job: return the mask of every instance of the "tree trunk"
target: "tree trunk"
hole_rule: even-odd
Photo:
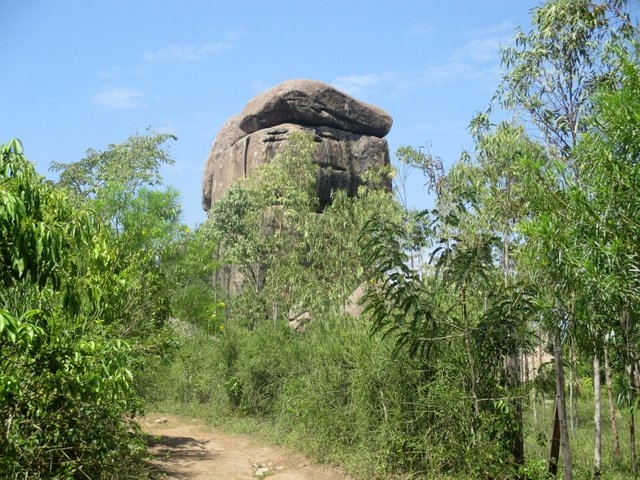
[[[479,417],[479,402],[476,391],[477,385],[477,379],[475,370],[475,366],[471,344],[469,326],[468,326],[466,298],[466,290],[463,286],[461,290],[462,316],[463,324],[465,329],[464,332],[465,348],[470,371],[471,383],[470,391],[473,401],[475,418]]]
[[[554,477],[557,475],[557,471],[559,459],[559,453],[561,440],[560,437],[560,426],[558,410],[558,406],[557,401],[554,406],[554,418],[552,434],[551,439],[551,445],[549,461],[548,468],[548,473],[547,477]]]
[[[561,342],[558,334],[554,340],[554,360],[556,372],[556,402],[559,422],[561,444],[564,472],[564,480],[573,480],[572,459],[571,448],[569,442],[566,405],[564,373],[564,366],[562,348]]]
[[[573,340],[569,340],[569,355],[571,368],[569,370],[569,413],[570,431],[573,437],[574,436],[577,425],[576,387],[576,377],[575,372],[577,372],[577,362]]]
[[[632,337],[634,326],[632,323],[632,319],[627,309],[623,308],[620,314],[620,325],[625,335],[625,339],[627,355],[627,360],[629,395],[628,399],[630,410],[629,439],[631,470],[633,475],[637,476],[638,471],[637,466],[636,446],[635,435],[635,400],[637,384],[636,383],[636,371],[635,373],[637,354],[636,349]]]
[[[521,467],[525,464],[524,449],[523,406],[523,400],[519,394],[520,388],[522,384],[522,363],[523,353],[519,350],[511,355],[507,356],[506,361],[507,370],[506,375],[507,381],[512,392],[518,393],[511,402],[515,413],[515,429],[511,433],[511,451],[515,464]],[[505,289],[508,288],[511,268],[510,261],[510,249],[511,231],[510,220],[507,220],[504,225],[503,254],[503,280]],[[511,181],[506,181],[506,191],[507,197],[510,197]],[[525,366],[524,373],[528,377],[528,366]]]
[[[608,399],[610,423],[613,439],[613,453],[616,461],[620,461],[622,457],[617,426],[615,405],[613,395],[613,388],[612,383],[611,370],[609,361],[608,348],[605,346],[603,353],[605,370],[605,377]]]
[[[543,415],[543,417],[546,411],[546,395],[543,388],[540,392],[541,403]],[[542,345],[538,345],[538,349],[538,374],[542,365],[543,357],[543,349]]]
[[[524,440],[523,417],[523,407],[521,398],[518,396],[512,399],[511,403],[514,410],[515,424],[514,430],[510,429],[511,443],[510,448],[515,464],[520,466],[524,465]],[[520,362],[519,355],[515,354],[508,356],[506,360],[507,374],[507,379],[509,388],[517,393],[519,388],[521,375],[520,370]]]
[[[594,480],[598,480],[601,478],[602,460],[602,443],[601,420],[601,398],[600,363],[599,354],[596,349],[594,356],[593,365],[594,401],[594,425],[595,429],[594,448],[594,461],[593,476]]]
[[[537,375],[535,353],[533,353],[531,357],[531,364],[530,366],[527,359],[527,355],[523,355],[526,361],[524,366],[526,374],[525,377],[525,382],[528,383],[531,379],[535,379]],[[534,424],[537,423],[537,407],[536,403],[537,397],[537,392],[535,386],[531,388],[531,401],[533,418]]]
[[[631,468],[633,476],[637,476],[638,471],[637,466],[636,444],[635,435],[635,392],[636,388],[635,381],[635,362],[631,362],[629,370],[629,389],[630,417],[629,432],[630,452]]]

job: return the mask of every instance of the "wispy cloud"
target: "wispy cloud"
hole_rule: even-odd
[[[496,61],[499,57],[500,53],[500,46],[504,43],[500,38],[494,37],[489,38],[472,40],[467,43],[464,50],[467,57],[476,62]]]
[[[393,82],[397,78],[395,74],[388,72],[382,73],[356,74],[336,78],[331,83],[332,86],[350,95],[362,95],[367,89],[372,88],[378,85]]]
[[[451,53],[450,58],[447,62],[427,67],[419,77],[418,83],[424,86],[435,86],[456,85],[464,83],[470,83],[482,87],[494,88],[499,83],[500,69],[500,48],[509,42],[516,25],[512,22],[507,21],[483,30],[476,30],[467,32],[469,40]]]
[[[490,36],[497,35],[501,37],[505,35],[509,37],[514,35],[517,28],[518,28],[519,24],[512,20],[505,20],[500,23],[487,28],[476,30],[471,30],[467,33],[474,36]]]
[[[146,52],[143,57],[147,62],[156,63],[167,63],[183,61],[194,61],[232,49],[232,43],[226,42],[206,42],[198,45],[184,44],[175,44],[164,47],[152,52]]]
[[[499,78],[499,65],[495,63],[486,64],[469,61],[455,61],[429,66],[423,70],[421,74],[417,75],[414,83],[423,87],[433,87],[452,86],[465,84],[471,88],[478,87],[483,89],[487,88],[492,89],[498,84]]]
[[[120,74],[121,74],[124,69],[122,66],[113,66],[115,67],[111,67],[103,69],[98,72],[98,76],[105,79],[112,79],[116,77]]]
[[[226,39],[230,41],[234,41],[244,37],[248,35],[250,33],[246,30],[242,29],[236,29],[230,31],[226,33]]]
[[[383,86],[389,90],[388,96],[402,95],[410,91],[427,88],[468,85],[468,88],[493,89],[498,85],[500,77],[500,46],[508,43],[515,27],[513,22],[503,22],[487,29],[465,32],[466,41],[453,48],[444,62],[427,65],[419,71],[406,72],[355,74],[336,78],[330,83],[335,87],[353,96],[364,97],[369,90]],[[408,32],[415,35],[431,33],[436,30],[423,24],[411,28]]]
[[[477,79],[481,74],[479,69],[468,63],[454,61],[443,64],[430,66],[424,72],[424,77],[431,85],[439,85],[465,82]]]
[[[435,32],[436,28],[430,25],[424,24],[419,24],[411,26],[406,32],[406,35],[411,36],[421,36],[428,35]]]
[[[100,106],[115,110],[121,110],[145,107],[144,96],[142,93],[135,89],[123,87],[117,87],[115,88],[105,88],[98,93],[93,98],[93,103]]]
[[[459,57],[463,55],[472,60],[478,62],[497,61],[500,56],[500,49],[511,42],[515,34],[516,29],[518,25],[512,21],[503,21],[503,22],[483,30],[477,30],[469,31],[468,35],[473,38],[461,49],[455,54]]]

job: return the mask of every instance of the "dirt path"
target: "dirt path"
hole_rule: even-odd
[[[277,480],[342,480],[350,478],[336,468],[319,466],[314,464],[300,455],[293,455],[276,447],[262,446],[245,436],[220,432],[207,426],[199,420],[184,418],[172,415],[150,415],[141,422],[144,429],[152,435],[150,448],[154,458],[153,463],[168,479],[191,480],[242,480],[268,477]]]

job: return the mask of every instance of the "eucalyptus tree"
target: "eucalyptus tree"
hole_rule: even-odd
[[[600,348],[606,348],[605,341],[610,332],[623,334],[628,372],[628,403],[631,408],[630,454],[633,473],[637,471],[634,412],[635,408],[637,349],[636,322],[640,297],[640,286],[638,246],[640,242],[640,205],[636,193],[640,183],[640,144],[637,133],[640,128],[640,78],[636,51],[626,53],[620,50],[618,77],[602,86],[596,94],[588,131],[582,138],[576,149],[576,161],[580,168],[581,180],[571,197],[571,205],[576,222],[579,254],[575,264],[588,292],[595,292],[599,301],[593,308],[602,320],[592,328],[600,328],[598,339]],[[596,450],[596,470],[600,467]]]
[[[542,136],[541,140],[559,157],[567,163],[571,161],[571,150],[586,127],[585,121],[589,114],[592,94],[599,83],[606,79],[616,70],[609,60],[612,45],[631,39],[637,34],[637,28],[630,16],[627,0],[550,0],[532,10],[531,19],[532,29],[528,32],[518,31],[511,44],[502,50],[502,63],[507,72],[494,100],[502,107],[519,112],[522,121],[538,131]]]
[[[523,359],[530,348],[534,329],[531,300],[534,288],[526,273],[520,271],[518,263],[518,251],[525,239],[516,227],[531,214],[531,199],[522,178],[529,164],[546,161],[545,152],[541,145],[528,137],[523,127],[505,122],[492,126],[487,116],[479,114],[471,123],[471,132],[475,141],[475,152],[463,154],[463,158],[451,169],[449,176],[454,185],[466,185],[466,190],[474,193],[470,211],[473,221],[462,220],[461,224],[495,238],[491,260],[496,273],[488,301],[483,302],[485,306],[477,332],[482,333],[486,340],[493,331],[494,337],[502,339],[502,345],[491,344],[486,350],[504,361],[503,384],[513,396],[511,403],[516,420],[512,439],[511,450],[517,463],[524,464],[524,439],[522,414],[523,378]],[[454,187],[449,190],[455,193],[459,188]]]
[[[495,100],[501,107],[516,111],[533,132],[537,132],[547,147],[549,155],[560,162],[556,178],[549,183],[549,200],[557,200],[562,194],[568,180],[580,181],[580,173],[572,151],[587,127],[586,121],[592,108],[591,97],[598,84],[615,74],[615,66],[610,61],[611,46],[629,41],[638,32],[630,17],[626,0],[613,0],[600,2],[589,0],[572,1],[566,0],[551,0],[532,11],[532,30],[526,33],[519,31],[512,45],[503,50],[503,65],[507,72]],[[565,311],[557,318],[561,320],[556,342],[569,337],[563,336],[561,330],[572,332],[575,308],[574,301],[558,302],[558,306]],[[561,426],[566,427],[563,402],[562,349],[556,344],[556,370],[558,377],[558,398]],[[563,442],[565,478],[572,478],[571,457],[568,435],[562,431]],[[567,291],[570,300],[575,288],[558,273],[548,277],[551,282],[558,281],[558,291]],[[557,203],[557,208],[562,211],[564,203]],[[562,246],[549,243],[547,247],[554,248]],[[539,216],[541,223],[549,220]],[[550,226],[546,224],[539,232]]]

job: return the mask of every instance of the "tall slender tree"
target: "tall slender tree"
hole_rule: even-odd
[[[561,163],[553,190],[562,191],[568,181],[580,181],[581,172],[575,161],[574,148],[587,128],[587,122],[592,106],[592,96],[598,84],[615,74],[615,66],[609,61],[611,46],[633,38],[636,28],[631,20],[624,0],[613,0],[601,2],[589,0],[572,1],[564,0],[552,0],[533,10],[531,32],[518,32],[513,45],[503,49],[503,64],[507,72],[496,96],[497,103],[504,108],[516,110],[533,131],[539,133],[551,156]],[[562,349],[555,345],[558,390],[558,400],[562,401],[564,388],[562,371]],[[575,305],[571,301],[560,318],[569,333],[573,332]],[[563,440],[565,478],[572,478],[570,443]],[[560,406],[560,424],[565,427],[568,421],[561,416],[565,409]],[[563,431],[562,438],[569,438]],[[557,208],[565,208],[562,202]],[[563,336],[555,336],[557,342]]]

